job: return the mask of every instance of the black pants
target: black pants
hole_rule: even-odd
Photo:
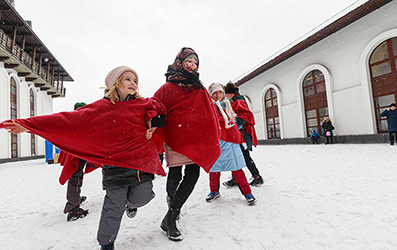
[[[396,138],[397,140],[397,131],[392,131],[394,132],[389,132],[390,144],[394,144],[395,140]]]
[[[86,161],[81,159],[79,159],[79,163],[77,171],[72,175],[68,181],[67,188],[67,195],[66,193],[67,202],[64,209],[64,213],[66,213],[75,210],[80,207],[80,202],[81,196],[80,198],[81,189],[83,182],[83,172]]]
[[[173,208],[180,209],[186,201],[192,192],[198,180],[200,172],[200,167],[196,164],[185,165],[185,169],[183,179],[182,178],[182,166],[170,167],[168,172],[166,188],[169,198],[171,198],[171,202],[170,207]]]
[[[254,162],[250,156],[249,150],[248,149],[244,149],[244,148],[241,143],[240,146],[240,147],[242,151],[246,165],[248,168],[250,172],[253,177],[259,176],[259,171],[256,166]]]

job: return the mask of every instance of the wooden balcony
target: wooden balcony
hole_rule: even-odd
[[[55,97],[65,97],[66,90],[60,77],[56,77],[49,72],[49,64],[42,63],[41,65],[19,46],[12,43],[12,39],[4,33],[4,31],[0,28],[0,61],[4,62],[6,68],[13,68],[17,71],[19,76],[24,76],[27,81],[33,81],[36,87],[38,87],[42,90]]]

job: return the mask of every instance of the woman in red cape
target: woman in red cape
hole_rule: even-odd
[[[167,180],[167,200],[169,209],[161,224],[161,228],[166,232],[169,239],[174,241],[178,241],[182,240],[182,236],[176,225],[176,220],[179,216],[180,210],[192,192],[199,176],[201,166],[207,173],[220,155],[219,136],[220,138],[219,124],[215,108],[208,93],[199,80],[198,68],[199,62],[197,54],[190,48],[184,47],[178,54],[173,64],[169,66],[166,75],[167,81],[153,96],[157,98],[164,104],[167,110],[167,122],[164,127],[157,129],[155,133],[159,136],[164,143],[165,151],[165,156],[169,170]],[[184,175],[182,180],[182,166],[185,165]]]
[[[110,71],[106,78],[107,93],[105,98],[82,107],[72,112],[63,112],[50,115],[40,116],[3,122],[0,127],[8,129],[12,133],[30,132],[41,136],[62,150],[71,155],[88,161],[94,164],[102,165],[103,179],[103,187],[106,191],[98,232],[97,239],[103,249],[114,249],[114,242],[117,236],[123,214],[126,213],[128,217],[133,218],[137,212],[137,208],[145,205],[154,197],[152,180],[155,174],[166,176],[160,163],[157,150],[153,142],[149,140],[154,129],[147,129],[150,120],[154,128],[163,125],[164,116],[159,117],[166,112],[164,106],[155,98],[142,98],[138,93],[138,74],[128,66],[121,66]]]

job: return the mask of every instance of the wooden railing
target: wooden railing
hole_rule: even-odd
[[[52,86],[53,88],[64,96],[66,91],[64,87],[60,83],[57,79],[47,72],[47,68],[42,66],[39,70],[39,63],[35,61],[32,57],[19,46],[15,43],[12,47],[12,39],[8,35],[7,36],[1,28],[0,30],[0,45],[2,46],[10,52],[29,68],[38,75],[44,80]]]

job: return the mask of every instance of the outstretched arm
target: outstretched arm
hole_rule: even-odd
[[[9,132],[16,134],[19,134],[25,132],[29,132],[29,130],[24,127],[16,122],[14,121],[16,120],[11,120],[11,122],[4,122],[3,124],[5,128]]]

